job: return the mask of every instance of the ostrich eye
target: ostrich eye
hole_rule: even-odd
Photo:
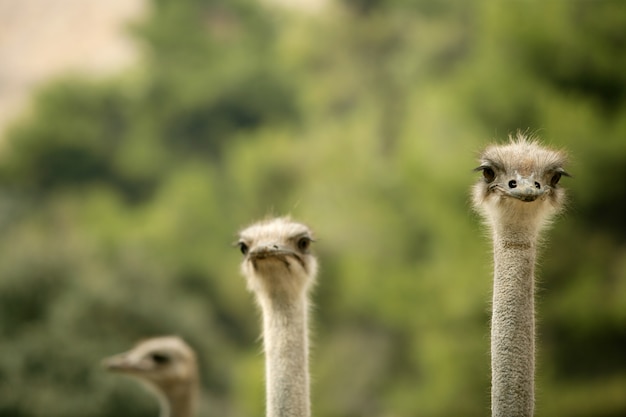
[[[161,353],[155,353],[151,354],[151,359],[157,364],[162,365],[167,363],[170,361],[170,357],[168,355]]]
[[[562,176],[562,173],[558,172],[554,173],[550,180],[550,185],[553,187],[557,185],[560,180]]]
[[[494,181],[495,177],[495,173],[493,169],[489,167],[484,167],[482,168],[483,176],[484,178],[487,183],[490,183]]]
[[[243,255],[245,255],[248,253],[249,249],[248,245],[243,242],[239,242],[238,245],[240,250]]]
[[[311,242],[311,239],[307,237],[303,237],[298,240],[297,245],[298,249],[304,252],[304,251],[308,250],[309,247]]]

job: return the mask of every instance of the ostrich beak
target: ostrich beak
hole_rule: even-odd
[[[102,361],[102,365],[107,371],[114,372],[118,372],[125,373],[135,371],[140,368],[124,354],[120,354],[106,358]]]
[[[268,244],[266,245],[261,245],[251,250],[248,254],[249,260],[256,266],[256,261],[272,258],[282,261],[289,268],[289,263],[287,259],[290,257],[306,269],[305,261],[299,254],[290,248],[274,244]]]
[[[294,256],[297,254],[294,251],[288,248],[273,244],[269,244],[265,245],[260,245],[259,247],[255,248],[249,252],[249,257],[252,259],[263,259],[271,257]]]
[[[506,194],[523,202],[531,202],[542,196],[545,192],[544,188],[541,187],[540,183],[535,181],[531,178],[518,177],[518,179],[514,181],[509,182],[509,186]]]
[[[124,358],[117,356],[112,356],[102,360],[101,364],[106,370],[111,371],[119,371],[125,369],[128,365],[124,359]]]

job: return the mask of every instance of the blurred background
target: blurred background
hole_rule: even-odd
[[[232,246],[239,229],[264,216],[289,214],[314,228],[321,271],[314,296],[312,361],[313,415],[321,417],[485,416],[489,414],[489,309],[491,289],[491,243],[468,201],[477,152],[491,141],[502,141],[519,129],[539,135],[546,144],[569,151],[572,177],[562,181],[570,196],[569,208],[548,233],[539,265],[537,417],[626,417],[626,4],[618,0],[487,1],[442,0],[313,0],[292,2],[273,0],[0,0],[0,417],[133,417],[157,415],[157,403],[132,381],[103,372],[100,358],[128,349],[138,338],[178,333],[199,351],[204,392],[200,416],[247,417],[265,413],[259,315],[239,273],[240,252]]]

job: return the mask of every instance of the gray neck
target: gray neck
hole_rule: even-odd
[[[298,300],[288,300],[282,299],[266,300],[262,305],[264,321],[264,346],[266,358],[266,385],[267,417],[310,417],[310,403],[308,365],[308,330],[307,326],[308,304],[305,294]]]
[[[535,354],[534,283],[534,271],[536,251],[536,234],[509,230],[505,233],[494,229],[494,272],[493,305],[491,335],[492,399],[492,417],[531,417],[534,411],[534,358]]]

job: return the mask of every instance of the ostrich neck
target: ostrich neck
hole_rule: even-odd
[[[194,381],[187,384],[172,384],[171,386],[161,387],[158,393],[160,408],[160,417],[191,417],[194,413],[198,388],[197,386],[197,382]]]
[[[536,251],[536,234],[520,229],[509,229],[505,232],[495,229],[494,234],[494,278],[491,338],[492,394],[492,417],[528,417],[533,415],[534,403],[534,332],[534,270]]]
[[[267,417],[310,417],[310,403],[309,396],[307,324],[308,304],[306,296],[302,295],[300,299],[294,300],[279,299],[267,300],[262,304],[264,321],[264,346],[266,358],[266,373]]]

